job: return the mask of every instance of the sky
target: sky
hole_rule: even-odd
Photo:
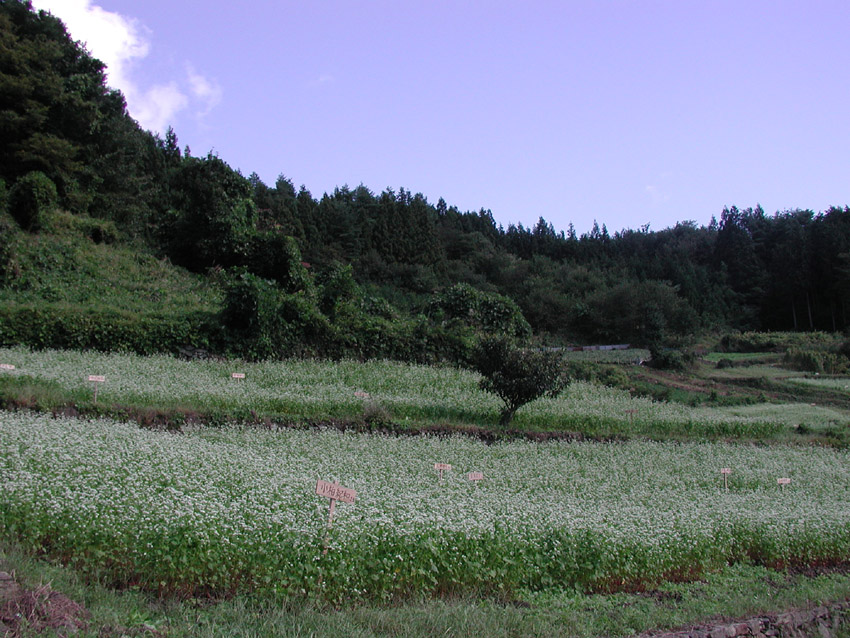
[[[850,203],[850,3],[845,0],[578,0],[509,2],[498,0],[254,0],[250,3],[216,0],[33,0],[33,5],[62,18],[72,36],[107,65],[108,83],[124,92],[130,114],[145,128],[163,135],[169,124],[196,157],[212,152],[246,175],[256,172],[270,187],[281,174],[318,197],[336,187],[364,185],[376,193],[401,187],[467,210],[490,209],[498,224],[533,226],[541,216],[558,230],[589,231],[595,220],[612,232],[646,226],[657,231],[687,220],[705,226],[727,206],[762,206],[767,213],[803,208],[817,212]]]

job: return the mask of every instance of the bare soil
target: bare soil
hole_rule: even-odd
[[[0,631],[5,637],[12,638],[20,635],[23,631],[40,633],[46,629],[52,630],[58,634],[69,636],[88,628],[90,614],[86,609],[63,594],[52,590],[50,584],[43,585],[35,589],[24,589],[7,572],[0,572]]]

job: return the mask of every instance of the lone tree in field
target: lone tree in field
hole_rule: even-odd
[[[566,379],[561,366],[560,357],[557,353],[519,349],[509,339],[502,337],[487,337],[480,342],[475,353],[473,363],[474,367],[483,377],[479,383],[480,389],[495,394],[506,404],[500,415],[500,425],[507,426],[511,421],[516,411],[524,405],[544,396],[556,397],[566,385]]]

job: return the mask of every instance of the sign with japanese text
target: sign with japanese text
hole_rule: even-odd
[[[318,495],[348,503],[353,503],[356,498],[356,490],[344,487],[338,484],[320,480],[318,480],[316,486],[316,494]]]

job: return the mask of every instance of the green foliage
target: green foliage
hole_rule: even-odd
[[[325,315],[333,317],[340,306],[353,301],[362,295],[359,287],[354,278],[352,265],[346,265],[336,262],[321,272],[317,278],[319,289],[319,307]],[[383,309],[384,316],[391,315],[392,310]]]
[[[302,293],[288,294],[272,281],[263,279],[243,269],[239,269],[230,273],[225,282],[225,298],[221,316],[222,325],[227,330],[228,349],[250,359],[261,359],[315,353],[326,343],[330,328],[327,318],[318,309],[313,298]]]
[[[656,346],[650,346],[651,357],[649,363],[650,366],[659,369],[680,371],[685,370],[694,364],[696,360],[696,356],[694,352]]]
[[[647,345],[667,340],[672,336],[691,334],[698,326],[698,319],[692,308],[678,296],[675,288],[663,282],[652,281],[636,282],[625,281],[605,290],[591,295],[588,300],[589,311],[586,319],[594,328],[595,336],[605,342],[621,343],[626,342]]]
[[[510,340],[503,337],[489,337],[481,340],[474,356],[474,369],[481,374],[480,389],[497,395],[505,404],[500,417],[500,424],[505,427],[510,423],[516,411],[524,405],[544,396],[556,397],[566,384],[560,357],[558,353],[517,349]]]
[[[579,237],[572,228],[560,232],[542,217],[534,226],[499,226],[488,210],[462,212],[442,200],[432,206],[423,195],[402,188],[374,194],[365,186],[336,188],[318,200],[283,175],[269,188],[254,173],[248,180],[212,153],[200,158],[181,154],[173,129],[163,139],[141,130],[127,114],[123,95],[106,87],[103,65],[72,40],[61,21],[18,0],[0,2],[0,212],[3,207],[3,182],[9,186],[12,212],[24,228],[43,231],[46,214],[56,205],[78,217],[83,234],[101,244],[131,239],[193,271],[238,267],[276,283],[284,293],[304,295],[308,309],[315,292],[301,256],[319,273],[327,273],[317,311],[332,323],[340,313],[342,322],[317,343],[304,343],[304,351],[413,357],[432,356],[468,360],[470,335],[477,333],[526,337],[533,331],[550,343],[668,343],[704,328],[842,330],[848,322],[844,308],[850,284],[850,207],[834,207],[822,213],[798,209],[769,216],[760,208],[724,208],[719,222],[703,228],[687,221],[659,232],[625,230],[610,234],[604,224]],[[376,319],[362,304],[357,288],[380,291],[397,309],[400,328]],[[53,182],[56,194],[39,199],[36,187],[24,188],[33,173]],[[21,269],[16,285],[40,275],[28,272],[23,260],[13,268],[6,257],[5,271]],[[780,352],[792,346],[807,348],[806,342],[785,341],[773,345]],[[72,294],[55,288],[47,295],[61,299]],[[432,323],[419,321],[418,311],[424,311]]]
[[[0,176],[0,215],[6,214],[8,203],[8,192],[5,180]]]
[[[793,369],[814,373],[843,374],[850,368],[850,361],[841,353],[796,348],[792,347],[787,350],[783,358],[783,366]]]
[[[209,347],[211,334],[216,334],[212,315],[199,313],[173,314],[142,314],[90,307],[82,308],[66,304],[36,305],[2,304],[0,308],[0,345],[24,344],[36,348],[93,349],[103,351],[123,351],[147,354],[162,352],[178,353],[182,346]]]
[[[251,199],[252,190],[250,182],[228,166],[225,162],[212,153],[205,158],[186,157],[176,168],[170,182],[175,215],[170,230],[169,253],[173,261],[197,272],[213,266],[231,267],[246,264],[254,231],[255,207]],[[264,270],[270,270],[274,276],[289,277],[288,272],[267,261],[260,264]]]
[[[275,231],[265,231],[253,234],[248,248],[250,271],[261,277],[276,281],[283,291],[290,293],[304,291],[309,293],[313,287],[312,278],[303,263],[300,250],[295,239]]]
[[[467,284],[457,284],[434,296],[429,305],[429,311],[436,321],[466,325],[486,333],[521,338],[530,337],[531,329],[515,302],[509,298],[495,293],[482,292]]]
[[[587,381],[593,383],[598,383],[606,386],[618,388],[629,388],[631,383],[627,374],[617,365],[609,365],[583,361],[571,361],[567,360],[565,367],[565,375],[571,380]]]
[[[0,286],[8,283],[17,276],[17,266],[15,256],[15,245],[14,240],[17,233],[16,226],[10,217],[4,213],[0,212]]]
[[[15,182],[9,194],[9,209],[13,216],[22,228],[31,232],[37,232],[47,227],[49,215],[55,210],[57,203],[57,192],[54,183],[42,172],[35,171],[27,174]]]
[[[720,341],[720,348],[723,352],[736,353],[782,352],[791,347],[809,349],[830,349],[839,347],[841,341],[838,335],[822,332],[744,332],[742,333],[730,333],[723,335]]]

